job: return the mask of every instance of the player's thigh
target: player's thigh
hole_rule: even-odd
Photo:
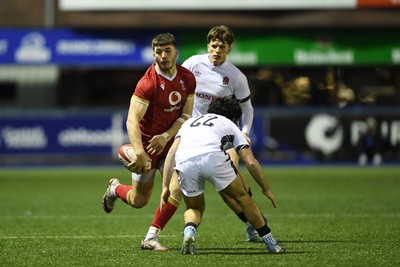
[[[238,176],[236,176],[236,177],[227,187],[220,191],[220,195],[223,196],[225,195],[236,200],[238,200],[245,195],[249,195],[243,186],[241,178]]]
[[[132,173],[132,189],[138,197],[142,197],[147,198],[151,196],[152,190],[154,186],[154,180],[156,171],[157,170],[153,169],[148,172],[148,173],[144,174],[140,174]]]
[[[234,148],[230,148],[232,149],[228,149],[227,152],[229,154],[230,158],[234,165],[238,174],[239,178],[240,178],[245,189],[247,192],[249,189],[249,184],[246,177],[243,174],[240,169],[239,162],[240,157]]]
[[[240,159],[238,154],[234,148],[231,148],[225,151],[228,153],[231,160],[234,164],[235,168],[237,168],[239,171],[239,159]]]

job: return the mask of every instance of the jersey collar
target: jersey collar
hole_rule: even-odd
[[[156,70],[157,74],[163,77],[168,80],[172,81],[172,80],[176,77],[177,73],[176,71],[175,74],[171,77],[170,77],[166,75],[160,70],[158,65],[156,63],[155,68],[155,72]]]

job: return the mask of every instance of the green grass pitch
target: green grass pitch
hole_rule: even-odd
[[[206,209],[202,225],[198,228],[197,255],[180,255],[180,248],[184,203],[162,233],[161,241],[172,249],[168,252],[141,251],[140,243],[148,228],[159,200],[160,186],[160,176],[156,177],[156,184],[151,201],[147,206],[141,209],[134,209],[119,201],[112,214],[105,214],[102,210],[100,201],[110,177],[117,177],[124,183],[130,183],[130,173],[121,167],[65,168],[46,168],[0,169],[0,266],[400,266],[400,168],[395,166],[387,167],[264,167],[279,206],[274,210],[268,199],[263,197],[258,187],[251,181],[255,199],[268,219],[275,238],[287,246],[287,253],[279,255],[268,254],[263,243],[245,243],[245,226],[226,206],[211,186],[206,188]]]

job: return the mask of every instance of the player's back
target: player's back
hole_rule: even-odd
[[[177,135],[180,137],[180,144],[176,154],[176,161],[181,162],[200,155],[208,153],[225,153],[224,148],[231,143],[235,147],[242,145],[248,145],[247,141],[244,137],[239,128],[230,120],[223,116],[210,113],[208,114],[199,116],[190,119],[183,124]]]

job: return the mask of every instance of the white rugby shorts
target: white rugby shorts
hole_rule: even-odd
[[[236,177],[236,172],[228,155],[221,153],[210,153],[208,154],[204,154],[190,159],[177,165],[175,169],[179,171],[179,175],[178,178],[181,189],[183,193],[186,197],[194,197],[204,193],[205,181],[209,181],[213,185],[217,192],[221,191],[231,184]]]

